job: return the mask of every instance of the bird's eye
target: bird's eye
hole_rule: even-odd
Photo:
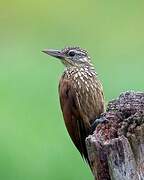
[[[75,52],[73,51],[71,51],[67,54],[71,57],[74,57],[75,56]]]

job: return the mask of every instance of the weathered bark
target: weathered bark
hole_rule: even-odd
[[[86,138],[86,143],[89,157],[94,176],[96,180],[144,180],[144,92],[127,92],[120,94],[119,98],[113,101],[109,102],[106,113],[102,114],[100,118],[105,119],[105,122],[97,126],[93,134]]]

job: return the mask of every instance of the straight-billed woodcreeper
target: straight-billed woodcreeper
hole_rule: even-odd
[[[87,51],[78,47],[67,47],[61,50],[46,49],[42,51],[51,56],[58,58],[64,64],[66,68],[60,80],[59,87],[59,94],[61,107],[66,127],[73,142],[81,154],[86,160],[89,164],[89,161],[85,143],[85,138],[91,133],[91,128],[95,121],[99,116],[100,114],[104,112],[104,102],[103,89],[93,65],[92,64],[89,56]]]

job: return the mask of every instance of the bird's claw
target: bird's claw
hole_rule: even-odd
[[[108,121],[105,117],[101,117],[101,118],[96,119],[91,126],[91,135],[96,128],[98,124],[108,122]]]

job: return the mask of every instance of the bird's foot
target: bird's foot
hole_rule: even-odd
[[[104,117],[102,117],[97,119],[92,123],[91,128],[91,133],[90,133],[91,135],[96,128],[98,124],[108,122],[108,120]]]

